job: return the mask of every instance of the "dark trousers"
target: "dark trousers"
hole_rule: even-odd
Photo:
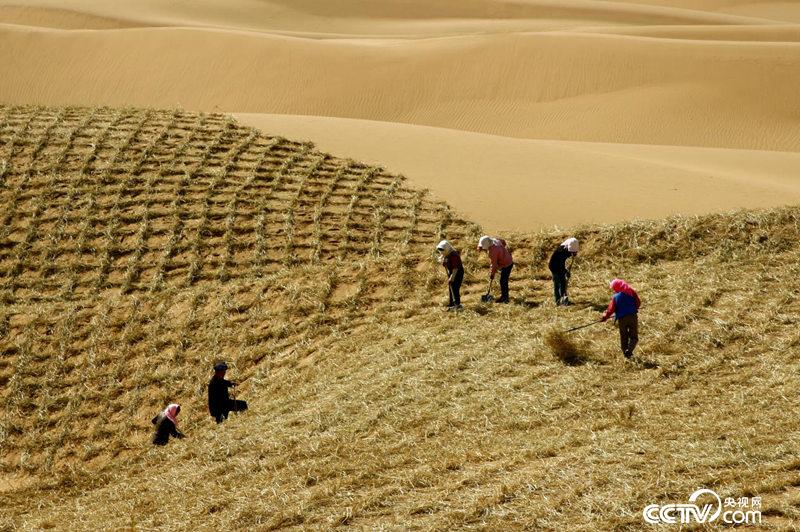
[[[508,302],[509,298],[509,281],[511,272],[513,268],[513,264],[512,264],[504,268],[500,269],[500,281],[501,295],[500,302]]]
[[[626,357],[631,357],[638,342],[638,318],[637,314],[630,314],[619,319],[618,323],[620,334],[620,342],[622,351]]]
[[[449,284],[449,306],[460,305],[460,288],[462,284],[464,275],[464,270],[459,268],[456,272],[452,283]]]
[[[246,401],[238,400],[228,400],[227,404],[221,411],[217,411],[213,416],[217,423],[221,423],[222,421],[226,419],[231,411],[245,411],[248,407]]]
[[[551,272],[553,277],[554,291],[555,302],[558,304],[563,297],[567,296],[567,287],[568,279],[567,281],[566,271],[554,271]]]

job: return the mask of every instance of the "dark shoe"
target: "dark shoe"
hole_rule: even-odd
[[[624,357],[627,359],[631,359],[633,355],[634,354],[630,351],[626,352],[624,352]]]
[[[496,303],[509,303],[509,299],[507,298],[501,298],[497,300],[496,299]]]

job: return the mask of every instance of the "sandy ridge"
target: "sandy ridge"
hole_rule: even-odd
[[[604,35],[553,33],[458,37],[417,41],[319,41],[278,36],[203,29],[152,28],[94,32],[9,30],[0,30],[0,67],[12,82],[0,85],[0,100],[11,103],[135,105],[210,110],[331,116],[409,123],[517,137],[606,142],[685,145],[794,151],[800,134],[796,86],[800,85],[800,45],[775,46],[660,40]]]
[[[55,0],[33,0],[21,5],[14,1],[0,1],[0,18],[10,22],[59,28],[96,28],[113,27],[111,20],[123,26],[200,26],[226,28],[293,31],[385,34],[404,31],[403,27],[415,27],[423,32],[450,33],[461,28],[470,31],[501,26],[510,22],[521,24],[518,29],[540,29],[547,26],[573,27],[588,23],[606,22],[619,25],[636,24],[758,24],[787,22],[782,16],[775,16],[775,10],[765,10],[765,16],[758,12],[732,13],[721,12],[726,8],[736,10],[741,6],[735,2],[693,2],[682,5],[661,5],[645,2],[616,2],[589,0],[463,0],[431,3],[420,0],[385,2],[350,0],[333,3],[314,0],[274,0],[266,2],[251,0],[234,0],[223,5],[213,0],[193,1],[190,10],[185,4],[150,0],[132,2],[114,1],[99,3],[86,0],[73,0],[67,3]],[[84,18],[83,24],[79,24],[79,16]]]
[[[234,114],[241,123],[298,139],[313,139],[320,149],[392,168],[408,177],[412,186],[430,189],[434,195],[455,205],[466,218],[480,221],[490,231],[526,230],[531,228],[614,222],[635,218],[654,219],[678,213],[693,214],[749,207],[762,207],[800,200],[800,153],[687,147],[518,139],[430,127],[336,118],[258,114]]]

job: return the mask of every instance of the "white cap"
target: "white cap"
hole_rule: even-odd
[[[482,249],[483,250],[487,250],[492,246],[493,242],[491,237],[484,235],[479,240],[478,244],[478,248]]]
[[[562,242],[561,246],[566,248],[569,252],[573,253],[577,253],[579,250],[579,242],[576,238],[572,237]]]
[[[439,251],[443,251],[449,247],[450,245],[448,241],[446,240],[442,240],[437,246],[437,250]]]

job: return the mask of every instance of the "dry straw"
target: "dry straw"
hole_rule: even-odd
[[[642,529],[641,508],[653,502],[682,502],[700,485],[726,496],[761,496],[768,525],[788,529],[798,520],[797,408],[800,283],[797,207],[575,229],[584,251],[569,288],[573,307],[555,307],[545,261],[566,232],[507,235],[515,254],[511,305],[477,305],[485,286],[486,258],[471,251],[481,229],[382,170],[320,154],[304,144],[253,133],[218,115],[111,109],[54,109],[0,106],[0,198],[6,223],[0,244],[0,491],[0,528],[117,529],[240,529],[361,527],[376,528],[577,530]],[[610,298],[607,280],[624,276],[642,295],[641,342],[635,361],[624,361],[610,323],[566,335],[554,332],[597,319]],[[217,426],[206,413],[204,392],[212,363],[226,359],[252,409]],[[455,243],[468,269],[461,314],[444,312],[448,287],[431,251],[441,237]],[[150,418],[172,400],[184,405],[179,424],[188,437],[160,449],[149,445]]]
[[[554,330],[550,330],[545,334],[544,338],[547,345],[552,352],[554,356],[560,360],[565,364],[573,366],[581,365],[587,362],[587,357],[575,342],[568,337],[565,332]]]

